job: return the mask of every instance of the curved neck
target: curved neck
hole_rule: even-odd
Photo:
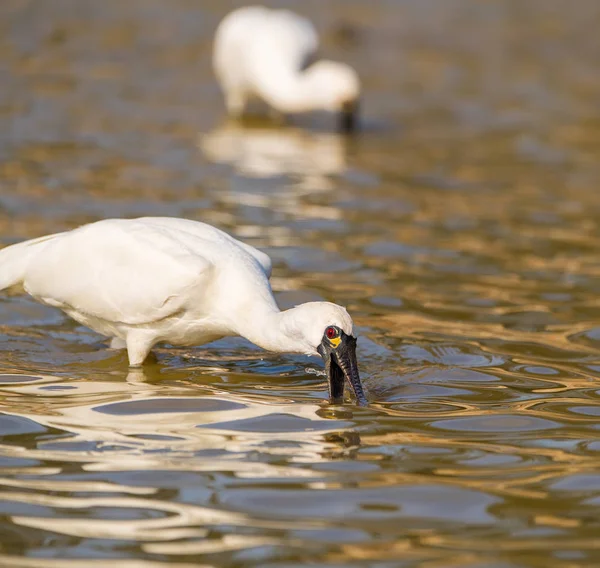
[[[271,68],[256,78],[258,90],[264,99],[277,110],[285,112],[304,112],[320,108],[320,94],[311,80],[311,75],[298,70],[280,69],[276,72]]]
[[[281,312],[276,305],[253,305],[236,323],[236,332],[261,348],[274,352],[312,354],[317,353],[307,343],[297,324],[293,308]]]

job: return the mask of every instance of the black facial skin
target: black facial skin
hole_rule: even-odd
[[[342,106],[340,117],[340,131],[347,134],[354,132],[357,127],[357,121],[359,106],[358,100],[346,101]]]
[[[359,406],[368,406],[368,401],[364,392],[359,375],[356,357],[356,338],[346,334],[336,326],[330,326],[335,328],[341,340],[337,347],[324,335],[322,341],[317,350],[324,360],[329,384],[329,399],[331,404],[338,404],[343,402],[344,386],[346,379],[352,388]]]

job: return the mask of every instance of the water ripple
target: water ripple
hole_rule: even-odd
[[[560,3],[447,0],[416,2],[288,3],[317,22],[326,57],[355,65],[365,91],[360,133],[351,137],[337,135],[325,115],[301,116],[281,125],[255,117],[240,123],[227,122],[210,63],[211,35],[227,4],[173,0],[88,1],[30,2],[0,2],[0,188],[0,246],[107,217],[174,215],[211,222],[269,253],[274,261],[273,289],[282,307],[319,299],[347,305],[359,330],[358,359],[371,406],[330,406],[320,360],[266,353],[242,340],[228,339],[197,348],[157,347],[156,360],[141,371],[128,371],[125,353],[107,350],[103,340],[55,310],[13,293],[0,296],[0,565],[19,568],[148,568],[221,566],[279,568],[295,566],[449,568],[507,568],[599,565],[600,357],[598,147],[599,44],[591,30],[600,13],[597,2]]]

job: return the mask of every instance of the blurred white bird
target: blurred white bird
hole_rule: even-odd
[[[259,5],[235,10],[226,16],[219,25],[215,36],[213,56],[213,64],[216,75],[223,91],[228,112],[234,117],[242,116],[249,100],[257,97],[281,113],[295,113],[319,110],[341,113],[341,127],[348,131],[354,128],[360,90],[359,80],[355,71],[346,64],[323,60],[308,65],[314,57],[318,46],[318,38],[315,28],[309,20],[287,10],[272,10]]]
[[[276,304],[269,282],[271,262],[267,255],[207,224],[184,219],[160,218],[110,219],[86,225],[73,230],[19,243],[0,250],[0,291],[19,284],[38,302],[59,308],[80,323],[111,339],[113,348],[127,348],[130,366],[141,366],[155,343],[163,342],[178,345],[199,345],[226,336],[241,336],[269,351],[321,355],[325,362],[329,383],[330,399],[337,402],[343,397],[344,381],[349,381],[360,404],[367,404],[357,368],[352,320],[344,308],[328,302],[309,302],[281,312]]]

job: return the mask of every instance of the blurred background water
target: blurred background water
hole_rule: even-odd
[[[348,0],[271,2],[311,17],[322,35],[323,55],[353,64],[364,85],[362,131],[351,139],[338,136],[325,116],[301,117],[279,127],[257,120],[242,125],[229,123],[209,64],[213,31],[223,15],[242,2],[179,0],[2,0],[0,7],[0,244],[4,245],[109,216],[172,215],[211,222],[269,253],[274,260],[273,286],[282,307],[320,298],[346,305],[360,328],[359,361],[372,406],[327,407],[319,360],[268,354],[237,338],[193,349],[158,349],[158,362],[129,373],[124,354],[105,350],[101,338],[51,309],[19,296],[0,296],[0,566],[45,568],[112,566],[147,568],[174,566],[501,568],[600,566],[600,232],[598,228],[600,171],[600,4],[591,0]]]

